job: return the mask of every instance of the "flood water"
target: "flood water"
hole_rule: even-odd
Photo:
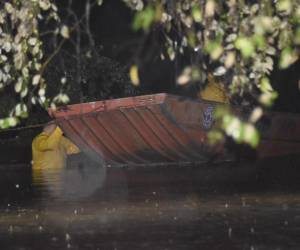
[[[128,250],[137,249],[240,249],[259,250],[300,249],[300,196],[299,171],[288,163],[282,163],[278,168],[267,167],[262,169],[251,166],[223,164],[215,166],[180,166],[129,168],[102,167],[87,169],[67,169],[63,172],[46,172],[33,176],[30,165],[3,164],[0,168],[0,249],[124,249]]]

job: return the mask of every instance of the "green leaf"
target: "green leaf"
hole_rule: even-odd
[[[214,109],[214,111],[213,115],[215,119],[218,119],[223,117],[224,115],[229,113],[229,109],[225,106],[218,106],[218,107]]]
[[[241,121],[237,117],[231,116],[226,123],[226,118],[224,121],[224,128],[227,134],[231,136],[236,141],[240,143],[241,141],[242,143],[242,125],[243,125]]]
[[[39,84],[41,77],[41,75],[39,74],[35,75],[34,74],[32,81],[32,85],[34,85],[34,86]]]
[[[100,6],[103,4],[103,0],[97,0],[97,5]]]
[[[192,8],[192,14],[194,21],[200,23],[202,20],[202,13],[201,9],[199,5],[194,5]]]
[[[188,41],[188,45],[192,48],[195,48],[196,46],[196,36],[194,32],[188,32],[187,37]]]
[[[176,55],[173,47],[171,46],[169,46],[167,50],[168,55],[171,61],[173,61],[174,60]]]
[[[29,113],[25,111],[23,111],[22,113],[21,111],[20,117],[24,119],[29,117]]]
[[[251,39],[252,38],[246,37],[240,37],[236,40],[235,45],[235,47],[241,51],[242,55],[244,58],[248,58],[254,54],[255,50],[255,48],[253,43]]]
[[[0,124],[1,128],[5,129],[16,126],[19,122],[18,118],[14,117],[8,117],[0,120]]]
[[[263,109],[260,107],[255,107],[257,108],[253,109],[251,114],[249,118],[249,121],[253,123],[255,123],[262,117],[263,113]]]
[[[188,67],[184,68],[184,69],[181,74],[177,79],[177,84],[179,85],[183,85],[187,84],[191,81],[192,73],[192,69],[191,67]]]
[[[277,10],[280,11],[290,12],[292,8],[292,4],[290,0],[279,0],[276,5]]]
[[[6,129],[10,127],[9,123],[7,119],[3,119],[1,122],[1,127],[2,129]]]
[[[209,0],[206,2],[205,9],[205,16],[208,17],[213,17],[215,13],[216,9],[216,4],[214,0]]]
[[[208,142],[211,144],[215,144],[223,140],[224,138],[224,133],[223,135],[222,131],[218,130],[211,130],[208,134]]]
[[[270,92],[262,93],[259,98],[260,103],[266,106],[267,107],[273,106],[272,105],[274,101],[278,96],[278,93],[275,91]]]
[[[134,30],[144,29],[146,31],[149,29],[155,19],[155,15],[156,13],[154,8],[150,5],[148,5],[145,9],[139,12],[137,12],[134,18],[133,24],[132,26]]]
[[[230,68],[233,67],[236,60],[236,56],[234,52],[230,52],[228,53],[227,54],[225,60],[225,62],[224,63],[226,68]]]
[[[224,50],[222,46],[220,45],[216,47],[210,54],[210,55],[213,60],[216,60],[220,58]]]
[[[40,0],[38,1],[39,3],[40,8],[44,10],[44,11],[48,10],[51,6],[50,2],[48,1],[50,0]]]
[[[279,35],[279,41],[278,45],[279,49],[283,49],[287,47],[285,46],[289,46],[291,42],[294,35],[293,35],[291,30],[286,28],[287,29],[282,30],[280,34]]]
[[[131,66],[129,71],[129,75],[132,83],[134,86],[138,86],[140,83],[139,77],[138,66],[135,64]]]
[[[252,40],[259,49],[264,49],[266,45],[266,40],[264,36],[262,35],[257,34],[253,36],[252,39]]]
[[[298,27],[295,34],[294,39],[294,41],[296,45],[300,45],[300,27]]]
[[[68,39],[70,36],[70,34],[68,26],[64,25],[61,27],[60,33],[63,38]]]
[[[251,124],[250,123],[246,123],[244,126],[243,131],[243,141],[248,144],[254,148],[258,146],[260,139],[259,133],[255,127]]]
[[[299,59],[297,52],[293,50],[289,47],[286,47],[281,53],[279,63],[279,67],[282,69],[288,68],[290,65],[297,61],[298,57]]]
[[[268,78],[264,77],[265,78],[262,78],[260,85],[259,85],[262,92],[264,92],[264,93],[273,91],[273,89]]]
[[[23,82],[21,78],[19,79],[18,80],[15,85],[15,91],[16,93],[20,93],[22,89]]]
[[[208,41],[205,45],[205,50],[210,56],[213,60],[215,60],[219,59],[222,54],[224,50],[219,39],[212,41]]]

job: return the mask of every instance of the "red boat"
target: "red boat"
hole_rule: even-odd
[[[206,162],[213,157],[222,160],[229,159],[222,145],[211,147],[207,141],[207,132],[216,125],[212,114],[218,103],[161,93],[159,94],[131,97],[70,105],[51,112],[54,117],[66,135],[78,145],[82,151],[110,165],[143,165],[164,163],[193,163]],[[300,153],[300,115],[284,113],[268,113],[267,126],[262,133],[262,139],[257,151],[260,158],[281,156]]]

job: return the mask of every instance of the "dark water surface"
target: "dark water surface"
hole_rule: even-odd
[[[51,171],[41,173],[33,181],[30,165],[1,165],[0,173],[0,249],[127,249],[240,249],[259,250],[300,249],[300,195],[299,172],[296,166],[291,166],[286,163],[278,168],[267,167],[260,169],[253,166],[231,165],[180,167],[176,166],[126,169],[112,168],[68,169],[63,172]]]

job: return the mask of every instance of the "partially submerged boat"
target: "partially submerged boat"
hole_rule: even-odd
[[[213,159],[223,161],[232,159],[222,144],[212,146],[208,144],[207,134],[215,125],[213,114],[216,107],[222,104],[201,100],[161,93],[156,94],[69,105],[50,112],[64,132],[81,150],[92,157],[109,165],[139,165],[185,163],[203,163]],[[257,151],[260,158],[281,156],[300,153],[300,116],[286,113],[268,113],[266,121],[262,127],[262,139]]]

